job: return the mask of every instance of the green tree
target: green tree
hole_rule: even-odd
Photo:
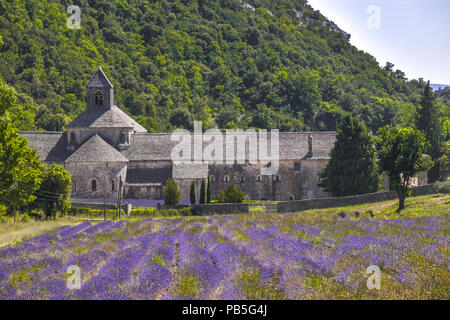
[[[205,195],[206,189],[205,180],[206,179],[202,178],[201,183],[199,199],[199,203],[201,204],[205,204]]]
[[[425,134],[426,139],[430,142],[430,148],[426,152],[431,156],[433,160],[437,160],[441,156],[440,152],[441,142],[440,144],[441,127],[438,116],[440,111],[436,107],[434,95],[429,80],[425,87],[421,98],[421,102],[417,109],[416,125],[417,129],[422,130]],[[431,184],[439,178],[439,162],[435,162],[435,166],[428,172],[428,179]]]
[[[320,186],[325,188],[326,191],[337,197],[370,193],[377,191],[380,183],[380,176],[376,161],[375,150],[374,146],[375,142],[372,136],[368,131],[363,123],[350,115],[345,115],[341,120],[337,133],[336,141],[334,147],[331,152],[330,160],[325,168],[320,174]]]
[[[218,195],[218,202],[223,203],[242,203],[244,199],[245,196],[241,189],[237,187],[234,184],[230,184],[225,190],[221,190]]]
[[[172,114],[170,118],[170,122],[174,127],[187,129],[188,130],[192,130],[193,128],[193,121],[192,116],[188,110],[184,108],[180,108],[175,110]]]
[[[193,180],[191,184],[190,191],[190,203],[192,204],[196,204],[196,200],[195,187],[195,180]]]
[[[391,188],[397,192],[399,199],[398,213],[405,207],[405,200],[409,193],[409,180],[420,172],[427,171],[433,166],[433,161],[428,157],[423,155],[430,146],[429,142],[427,141],[423,132],[409,127],[405,128],[387,126],[382,128],[378,132],[378,137],[376,142],[380,168],[388,174]]]
[[[173,179],[169,178],[168,177],[163,193],[164,204],[169,205],[174,205],[179,204],[180,200],[180,192],[177,185]]]
[[[22,207],[35,200],[34,192],[38,189],[42,181],[42,165],[35,150],[28,147],[28,142],[26,138],[20,136],[17,130],[12,126],[8,110],[16,105],[16,98],[15,91],[0,79],[0,203],[8,207],[10,212],[15,210],[16,207]]]
[[[71,174],[60,165],[52,164],[52,165],[44,167],[44,178],[42,183],[36,194],[37,198],[35,202],[38,207],[43,210],[47,218],[56,218],[58,210],[63,216],[70,207],[71,181],[72,177]]]
[[[443,145],[441,150],[442,154],[441,158],[439,158],[441,177],[441,179],[445,181],[446,180],[450,177],[450,141],[446,141]]]
[[[206,199],[206,203],[211,203],[212,197],[211,185],[210,176],[208,176],[207,184]]]

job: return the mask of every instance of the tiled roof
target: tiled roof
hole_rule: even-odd
[[[301,132],[297,133],[279,133],[279,155],[280,160],[298,160],[302,159],[321,160],[328,160],[336,138],[336,132]],[[171,160],[171,153],[173,149],[179,142],[171,140],[172,134],[137,134],[131,135],[130,148],[122,153],[131,161],[158,160]],[[245,149],[245,154],[240,153],[240,158],[245,156],[249,160],[249,144],[247,141]],[[311,135],[312,139],[312,154],[308,154],[308,140]],[[271,138],[268,132],[268,144],[267,149],[270,156]],[[225,160],[226,142],[224,138],[223,145],[224,158]],[[204,148],[212,142],[203,142],[203,148]],[[235,142],[235,154],[239,153]],[[191,148],[191,154],[195,153]]]
[[[280,160],[299,160],[303,159],[320,160],[328,160],[330,152],[334,145],[336,135],[335,132],[319,132],[305,133],[280,133],[279,140],[280,146],[279,150],[280,154]],[[171,141],[171,134],[135,134],[131,136],[130,147],[126,150],[122,152],[122,155],[131,161],[156,161],[160,160],[171,161],[171,152],[178,141]],[[40,156],[41,160],[51,162],[63,162],[69,155],[66,151],[66,133],[58,132],[20,132],[21,135],[28,138],[30,147],[37,149]],[[311,134],[312,138],[312,154],[308,154],[308,139]],[[120,153],[105,142],[103,142],[118,153]],[[246,145],[246,153],[248,156],[248,142]],[[211,143],[205,141],[204,147]],[[181,172],[176,167],[175,172]],[[268,151],[270,147],[270,140],[269,138]],[[94,156],[98,159],[97,155]]]
[[[128,162],[128,159],[124,157],[121,153],[106,142],[98,135],[96,134],[76,150],[73,154],[69,156],[65,162]]]
[[[41,131],[37,132],[26,132],[24,131],[19,134],[28,139],[28,146],[34,149],[37,149],[37,153],[40,157],[40,161],[53,162],[63,162],[67,158],[68,154],[66,151],[66,133],[60,132],[45,132]]]
[[[105,74],[100,66],[97,70],[93,75],[87,85],[88,89],[89,87],[102,88],[114,88],[114,87]]]
[[[71,122],[68,126],[70,128],[84,128],[88,127],[93,128],[134,128],[134,131],[138,133],[144,133],[148,131],[118,107],[114,105],[112,108],[95,106],[97,107],[89,107],[86,109]]]

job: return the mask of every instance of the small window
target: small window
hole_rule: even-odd
[[[262,181],[262,177],[259,175],[257,176],[256,177],[256,182],[261,182]]]
[[[121,131],[120,138],[120,142],[121,144],[125,144],[126,142],[126,135],[125,131]]]
[[[227,175],[225,175],[224,178],[224,182],[229,182],[230,180],[229,176]]]
[[[72,188],[73,190],[71,191],[76,192],[77,184],[76,186],[76,181],[74,180],[72,180],[73,187]]]
[[[243,175],[241,178],[241,182],[245,182],[245,177]]]
[[[112,180],[112,184],[111,188],[114,193],[115,190],[115,180]]]
[[[96,180],[92,180],[91,183],[91,187],[93,192],[96,192],[97,190],[97,184]]]
[[[295,171],[300,171],[301,169],[301,164],[299,163],[295,163]]]
[[[280,182],[281,180],[281,176],[280,175],[276,175],[275,177],[274,175],[274,181],[276,182]]]
[[[101,91],[97,91],[95,95],[95,105],[102,106],[103,104],[103,93]]]
[[[289,200],[291,201],[295,200],[295,197],[293,195],[289,195]]]
[[[214,175],[210,175],[210,182],[215,182],[216,180],[215,176]]]
[[[76,141],[76,134],[75,132],[71,132],[70,137],[70,141],[71,143],[75,143]]]

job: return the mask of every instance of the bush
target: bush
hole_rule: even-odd
[[[242,203],[244,199],[245,196],[241,189],[236,187],[234,184],[230,184],[225,190],[225,191],[221,190],[218,194],[218,199],[217,199],[219,203]]]
[[[436,190],[440,193],[449,194],[450,192],[450,181],[445,181],[447,182],[436,182],[435,185],[434,184]]]
[[[170,178],[167,181],[166,186],[163,193],[164,204],[169,205],[174,205],[179,204],[180,200],[180,192],[176,183]]]
[[[20,221],[26,223],[24,222],[28,222],[32,220],[32,218],[26,213],[22,215],[21,214]]]
[[[46,217],[44,212],[40,210],[34,210],[28,215],[32,218],[37,221],[41,221],[45,219],[45,217]]]

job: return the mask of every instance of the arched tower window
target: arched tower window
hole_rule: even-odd
[[[73,187],[72,185],[72,191],[75,192],[76,192],[77,185],[75,180],[72,179],[72,183]]]
[[[93,192],[96,192],[97,190],[97,184],[96,180],[92,180],[91,183],[91,188]]]
[[[95,105],[98,106],[102,106],[103,104],[103,93],[101,91],[97,91],[95,95]]]
[[[115,180],[112,180],[112,187],[111,188],[114,193],[115,190]]]

